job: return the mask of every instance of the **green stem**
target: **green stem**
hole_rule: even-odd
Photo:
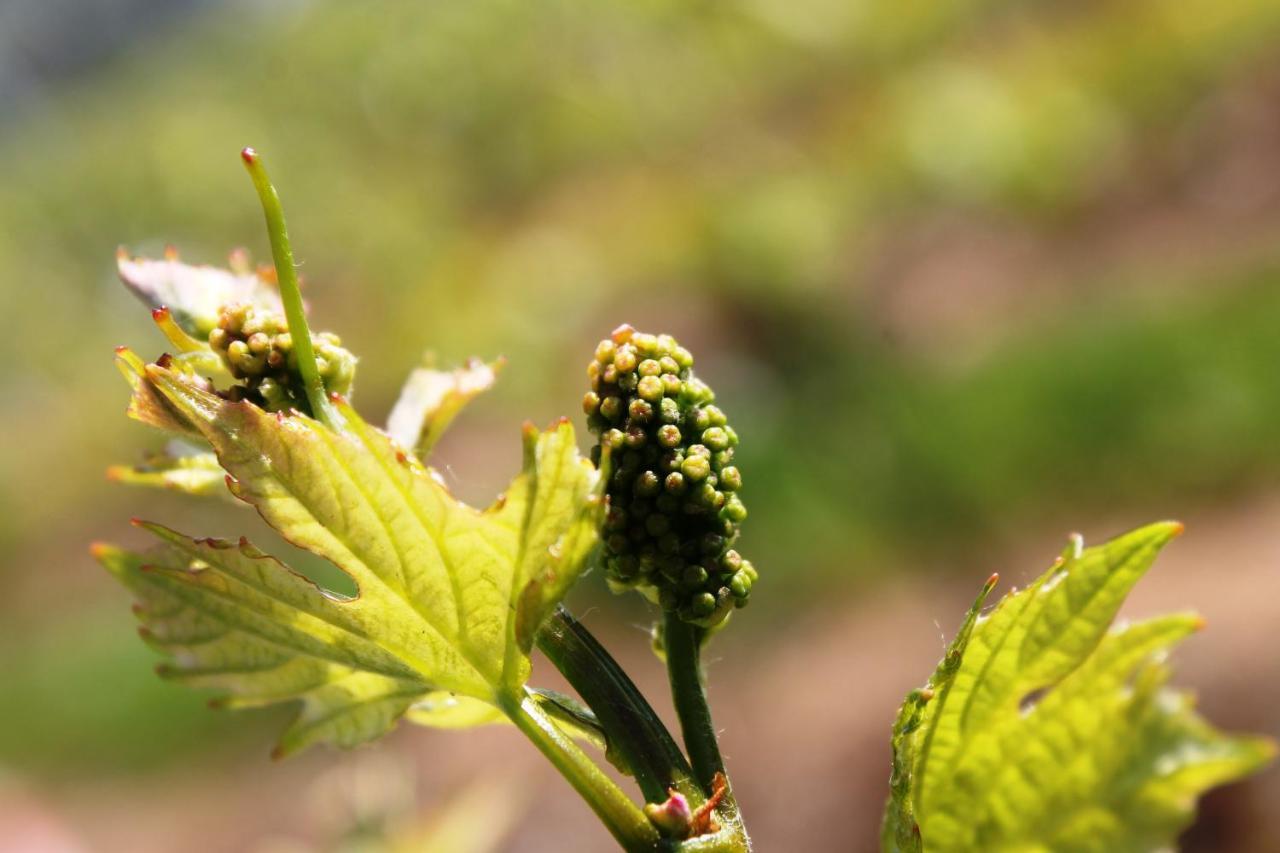
[[[717,775],[721,775],[728,788],[717,810],[729,826],[724,832],[729,843],[741,846],[732,849],[751,849],[751,843],[726,773],[716,737],[716,730],[703,682],[703,666],[700,661],[704,630],[681,619],[676,612],[668,611],[663,616],[663,635],[667,648],[667,677],[671,684],[671,695],[690,760],[694,766],[694,777],[708,794],[712,794]]]
[[[500,696],[502,710],[551,762],[595,812],[625,851],[654,851],[659,849],[660,838],[655,828],[644,814],[625,794],[539,707],[528,691],[524,690],[521,694]]]
[[[707,793],[711,792],[713,779],[717,773],[724,773],[724,765],[704,688],[704,680],[700,661],[701,629],[685,622],[674,612],[666,612],[665,617],[664,632],[668,673],[675,709],[680,722],[685,743],[697,780]]]
[[[276,273],[289,331],[306,395],[314,416],[331,428],[339,428],[343,422],[341,416],[327,397],[317,365],[310,332],[307,322],[293,255],[280,199],[268,176],[259,154],[252,147],[241,150],[241,156],[251,177],[264,211]]]
[[[701,665],[702,628],[685,622],[674,612],[665,612],[664,617],[664,634],[667,668],[674,704],[695,776],[709,796],[713,792],[715,776],[722,774],[727,786],[728,781],[704,687],[704,676]],[[732,849],[750,850],[750,842],[730,784],[717,811],[729,825],[723,833]],[[707,838],[708,845],[718,842]]]
[[[539,648],[564,676],[594,713],[605,732],[611,749],[615,749],[633,772],[647,802],[660,803],[668,798],[668,788],[675,788],[689,800],[695,809],[706,799],[687,761],[664,724],[632,681],[589,631],[561,606],[551,615],[536,637]]]

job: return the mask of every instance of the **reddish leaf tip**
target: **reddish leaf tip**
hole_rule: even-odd
[[[1170,525],[1170,531],[1171,537],[1176,537],[1182,535],[1185,530],[1185,526],[1182,522],[1174,521]]]
[[[251,165],[255,163],[259,158],[259,156],[254,148],[250,147],[246,147],[241,150],[240,155],[242,159],[246,164]]]
[[[170,261],[176,261],[179,257],[179,253],[175,245],[170,244],[166,244],[163,251],[164,259]]]
[[[116,256],[118,261],[130,259],[130,255],[125,246],[122,245],[117,247]]]
[[[157,323],[161,323],[168,319],[171,311],[165,306],[161,306],[152,310],[151,314],[153,319]]]
[[[114,348],[114,354],[120,355],[128,351],[128,347],[125,345],[119,345]]]
[[[112,546],[108,543],[98,541],[90,543],[89,552],[95,559],[102,559],[114,550]]]
[[[139,527],[143,527],[148,523],[139,517],[131,517],[129,522],[132,526]]]
[[[999,581],[999,572],[993,572],[985,582],[984,587],[987,590],[994,588]]]
[[[1201,614],[1195,614],[1193,623],[1192,624],[1192,630],[1196,632],[1203,631],[1207,626],[1207,620]]]

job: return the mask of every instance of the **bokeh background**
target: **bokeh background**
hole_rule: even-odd
[[[122,415],[127,393],[111,362],[117,343],[157,356],[163,341],[113,275],[116,245],[156,255],[170,242],[190,261],[217,263],[236,245],[267,258],[261,215],[235,152],[250,143],[264,153],[285,201],[316,325],[337,331],[362,358],[357,404],[374,420],[386,414],[403,377],[430,349],[442,363],[507,355],[501,382],[459,421],[434,460],[460,495],[486,503],[519,464],[518,422],[577,413],[593,343],[620,322],[674,333],[691,347],[738,429],[750,516],[741,547],[763,572],[754,602],[712,646],[712,693],[736,785],[760,850],[871,851],[888,771],[888,729],[902,694],[925,678],[976,588],[992,569],[1021,584],[1042,570],[1072,529],[1095,541],[1158,517],[1181,517],[1189,528],[1135,593],[1131,614],[1195,605],[1211,627],[1177,654],[1178,677],[1222,726],[1280,734],[1280,53],[1280,5],[1271,0],[951,0],[669,0],[217,3],[210,0],[8,0],[0,6],[0,585],[0,851],[293,851],[417,838],[418,850],[608,850],[588,812],[515,732],[400,731],[379,745],[347,754],[318,750],[279,764],[267,757],[281,713],[215,714],[200,696],[160,682],[133,628],[128,599],[87,556],[90,540],[136,541],[126,519],[140,514],[198,534],[268,536],[250,513],[107,484],[105,466],[135,459],[158,439]],[[1280,775],[1274,770],[1210,796],[1185,850],[1280,851]],[[609,597],[595,574],[574,591],[574,604],[662,707],[662,672],[646,650],[642,602]]]

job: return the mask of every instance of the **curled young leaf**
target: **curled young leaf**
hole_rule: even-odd
[[[461,368],[445,371],[425,367],[415,369],[410,373],[388,418],[387,433],[404,447],[413,449],[421,459],[426,459],[434,445],[461,409],[476,396],[492,387],[503,361],[487,363],[474,359]]]
[[[927,686],[909,695],[894,726],[891,792],[881,836],[885,851],[1052,850],[1150,850],[1166,848],[1191,819],[1196,796],[1211,787],[1251,773],[1270,759],[1275,747],[1264,739],[1224,735],[1196,716],[1188,695],[1166,688],[1165,652],[1202,625],[1197,615],[1177,614],[1110,629],[1113,618],[1133,585],[1147,571],[1160,548],[1182,529],[1175,523],[1157,523],[1086,550],[1076,543],[1028,589],[1006,595],[990,614],[980,614],[995,577],[984,588]]]
[[[236,303],[250,305],[278,313],[283,311],[280,294],[267,278],[242,266],[237,270],[228,270],[210,266],[194,266],[182,263],[171,252],[162,260],[132,257],[122,248],[117,254],[118,271],[121,279],[128,288],[152,309],[167,308],[172,318],[185,333],[199,340],[204,340],[217,323],[218,312],[225,304]]]

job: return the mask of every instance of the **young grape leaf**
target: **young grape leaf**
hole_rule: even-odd
[[[1100,546],[1084,549],[1077,538],[1064,555],[1025,591],[1008,593],[988,615],[980,613],[996,577],[985,585],[927,686],[909,694],[894,725],[891,791],[881,836],[885,851],[1054,850],[1155,850],[1168,848],[1193,815],[1195,797],[1207,789],[1251,773],[1270,760],[1275,746],[1265,739],[1224,735],[1199,718],[1188,695],[1166,688],[1165,653],[1202,624],[1198,616],[1181,613],[1108,629],[1126,595],[1150,566],[1160,548],[1182,529],[1175,523],[1160,523],[1136,530]]]
[[[120,278],[128,288],[152,309],[167,308],[173,319],[184,332],[203,341],[217,323],[218,312],[222,306],[232,303],[243,303],[266,309],[274,313],[282,313],[283,307],[279,292],[265,275],[271,274],[250,271],[246,260],[233,256],[233,271],[209,266],[194,266],[181,263],[174,252],[167,252],[164,259],[133,258],[122,248],[117,254],[117,265]]]
[[[353,578],[360,594],[350,601],[329,595],[249,545],[192,540],[154,525],[146,525],[164,544],[143,556],[100,547],[99,557],[143,599],[140,615],[151,640],[174,656],[171,675],[190,684],[227,690],[232,705],[302,700],[302,713],[280,743],[285,753],[320,739],[346,745],[376,736],[417,703],[416,721],[427,721],[433,706],[457,723],[457,708],[438,701],[441,695],[455,696],[480,723],[474,702],[497,704],[527,680],[533,632],[582,570],[596,535],[602,477],[577,451],[572,428],[565,420],[543,433],[526,425],[524,469],[494,506],[483,512],[457,501],[428,469],[337,399],[345,427],[336,432],[303,415],[270,414],[249,403],[224,400],[177,371],[152,363],[135,375],[135,395],[165,406],[165,427],[197,432],[214,450],[233,494],[251,505],[286,539],[329,560]]]
[[[107,475],[110,480],[130,485],[167,489],[194,495],[230,495],[225,486],[225,473],[219,465],[215,454],[190,447],[183,442],[173,441],[162,451],[148,454],[140,465],[115,465],[108,468]]]
[[[451,371],[442,371],[426,367],[414,369],[407,379],[388,419],[387,433],[404,447],[413,448],[421,459],[425,459],[434,445],[461,409],[474,397],[492,387],[502,362],[487,363],[474,359],[465,366]]]

